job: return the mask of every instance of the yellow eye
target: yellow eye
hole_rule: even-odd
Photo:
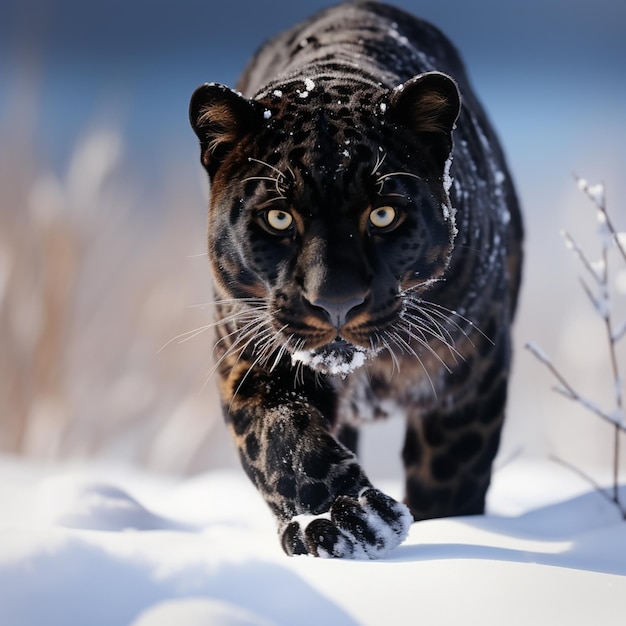
[[[293,218],[291,214],[285,211],[275,209],[268,211],[266,219],[270,227],[277,231],[285,231],[290,228],[293,222]]]
[[[387,206],[383,206],[372,210],[369,216],[369,220],[372,226],[379,229],[385,229],[392,225],[396,219],[396,211],[393,207]]]

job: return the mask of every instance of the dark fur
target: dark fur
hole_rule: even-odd
[[[406,468],[406,502],[414,519],[482,513],[504,417],[511,352],[510,330],[520,279],[522,228],[515,192],[498,141],[471,88],[456,50],[437,29],[396,9],[373,2],[355,2],[332,8],[269,41],[254,57],[238,85],[244,96],[214,83],[197,89],[190,105],[191,123],[200,140],[202,161],[211,179],[208,240],[219,315],[217,357],[224,412],[246,471],[277,517],[282,544],[288,554],[379,557],[405,538],[410,518],[405,508],[373,488],[355,458],[358,423],[396,411],[406,414],[407,426],[403,457]],[[448,171],[453,144],[452,187]]]

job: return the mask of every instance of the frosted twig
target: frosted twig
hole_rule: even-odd
[[[616,245],[621,254],[622,258],[626,263],[626,242],[623,233],[619,233],[613,224],[611,219],[606,210],[606,199],[603,184],[590,186],[586,180],[574,174],[574,177],[577,182],[578,188],[590,198],[595,205],[599,212],[598,216],[601,222],[605,225],[609,235]]]
[[[575,176],[579,189],[585,193],[592,201],[598,210],[598,218],[602,226],[602,257],[601,261],[602,269],[600,284],[600,294],[595,297],[583,282],[583,286],[588,296],[592,301],[597,311],[604,321],[609,347],[609,353],[614,386],[616,409],[614,413],[614,422],[616,426],[614,441],[614,459],[615,497],[617,500],[617,479],[619,464],[619,429],[624,430],[624,414],[622,384],[617,356],[616,344],[624,333],[624,327],[614,330],[611,315],[611,310],[608,263],[609,243],[614,243],[621,255],[622,259],[626,264],[626,237],[616,229],[607,211],[605,190],[603,184],[590,186],[585,179]]]
[[[622,431],[626,432],[626,425],[617,420],[615,415],[602,410],[599,406],[592,401],[578,393],[554,365],[548,356],[537,346],[534,343],[530,342],[525,346],[540,362],[544,364],[559,383],[554,389],[558,393],[571,400],[576,402],[602,419],[614,426],[618,426]]]
[[[572,236],[566,231],[561,231],[561,235],[565,241],[567,248],[573,251],[573,252],[582,264],[594,278],[599,283],[601,283],[603,279],[603,275],[606,271],[606,266],[600,262],[599,264],[595,264],[590,261]]]
[[[608,290],[608,286],[604,281],[600,285],[600,289],[598,294],[594,294],[584,280],[580,279],[580,282],[584,291],[600,317],[604,320],[610,319],[610,300]]]
[[[601,259],[593,264],[571,235],[565,231],[562,233],[568,248],[572,249],[583,266],[593,277],[597,285],[597,291],[592,290],[584,280],[580,280],[583,289],[598,315],[604,323],[614,390],[614,411],[610,413],[603,410],[596,404],[576,391],[568,382],[545,353],[532,343],[527,344],[527,348],[548,368],[559,383],[554,390],[567,398],[576,402],[613,426],[614,430],[613,471],[613,495],[612,499],[626,520],[626,508],[621,503],[619,497],[619,469],[620,435],[626,431],[626,422],[623,401],[622,381],[617,354],[617,343],[626,332],[626,324],[616,329],[613,325],[612,314],[609,263],[610,246],[615,245],[626,263],[626,236],[616,230],[607,212],[605,190],[602,184],[590,186],[586,180],[575,176],[579,188],[592,200],[598,211],[598,219],[601,225]]]
[[[626,334],[626,321],[624,321],[621,326],[616,329],[613,330],[612,341],[615,343],[619,342]]]
[[[612,504],[616,505],[622,516],[626,521],[626,507],[622,506],[620,502],[610,495],[606,488],[601,485],[589,475],[572,464],[563,459],[554,455],[550,455],[549,459],[561,465],[576,474],[591,485],[598,493]]]

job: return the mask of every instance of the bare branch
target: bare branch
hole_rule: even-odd
[[[626,321],[624,321],[621,326],[620,326],[615,330],[613,330],[613,333],[611,339],[613,343],[617,344],[626,334]]]
[[[600,285],[602,282],[605,271],[605,266],[600,261],[600,264],[591,262],[572,236],[566,231],[562,229],[561,234],[565,241],[566,247],[572,251],[587,270]]]
[[[610,316],[610,304],[609,295],[604,282],[600,283],[600,293],[595,295],[584,281],[580,278],[580,282],[584,291],[588,297],[597,313],[605,322]]]
[[[580,280],[583,290],[604,323],[608,345],[609,358],[614,389],[615,410],[609,414],[593,402],[576,391],[554,365],[548,356],[535,345],[530,343],[526,346],[549,370],[558,383],[554,390],[566,398],[577,403],[613,426],[614,430],[613,461],[613,501],[626,520],[626,508],[621,504],[619,496],[619,469],[620,437],[626,430],[626,419],[624,409],[623,385],[617,355],[617,343],[626,333],[626,323],[616,329],[613,324],[609,264],[609,252],[614,243],[626,263],[626,233],[617,232],[606,210],[606,197],[604,184],[590,186],[586,180],[575,175],[578,187],[591,199],[598,211],[597,216],[600,223],[601,257],[598,262],[592,263],[571,235],[564,231],[562,234],[568,247],[572,250],[585,268],[593,277],[597,284],[598,290],[594,292],[582,278]],[[589,480],[591,479],[572,467],[570,467]],[[604,491],[594,484],[599,491],[609,497]]]
[[[625,263],[626,261],[626,237],[623,233],[619,233],[614,226],[610,217],[606,209],[606,198],[604,186],[605,185],[601,184],[590,186],[586,180],[574,174],[574,177],[577,182],[578,188],[582,191],[592,200],[599,212],[599,218],[607,230],[611,238],[620,252]]]
[[[616,506],[625,520],[626,520],[626,508],[622,506],[618,498],[617,499],[609,494],[607,488],[603,487],[589,475],[572,464],[561,458],[554,455],[550,455],[550,459],[566,468],[576,474],[591,485],[600,495]]]
[[[599,417],[613,425],[616,424],[614,417],[604,411],[594,403],[577,392],[554,365],[548,356],[539,348],[533,342],[528,342],[525,347],[541,362],[546,366],[560,384],[553,389],[558,393],[569,399],[580,403],[583,407],[599,416]],[[623,429],[626,431],[626,427],[622,424],[618,424]]]

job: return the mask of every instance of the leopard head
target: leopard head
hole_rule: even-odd
[[[408,301],[443,276],[449,261],[456,231],[449,195],[452,130],[460,109],[460,96],[454,81],[443,73],[423,73],[392,89],[325,76],[274,82],[250,100],[220,84],[205,84],[194,92],[190,106],[191,124],[200,141],[201,161],[211,181],[208,233],[209,255],[218,292],[225,298],[263,311],[259,325],[272,330],[267,346],[287,350],[295,361],[302,361],[320,372],[345,374],[390,343],[390,337],[400,337]]]

